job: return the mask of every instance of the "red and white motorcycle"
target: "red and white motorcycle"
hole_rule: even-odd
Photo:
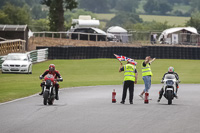
[[[47,74],[44,78],[44,85],[41,87],[45,87],[43,89],[43,104],[46,105],[47,105],[48,102],[49,105],[53,105],[53,103],[55,99],[56,94],[55,89],[55,87],[56,81],[60,81],[60,79],[56,79],[52,74]]]

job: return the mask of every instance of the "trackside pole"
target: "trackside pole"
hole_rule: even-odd
[[[148,100],[149,94],[147,91],[145,94],[144,101],[144,103],[147,104],[149,103],[149,98]]]
[[[112,96],[112,103],[116,103],[116,94],[115,89],[113,89]]]

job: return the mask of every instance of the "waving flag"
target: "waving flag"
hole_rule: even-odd
[[[119,61],[127,61],[128,58],[124,56],[120,55],[118,55],[114,54]]]
[[[137,65],[137,62],[133,60],[135,59],[133,59],[129,58],[125,56],[114,54],[115,57],[120,61],[126,61],[130,62],[134,65]]]
[[[129,58],[126,60],[134,65],[137,65],[137,63],[138,62],[134,61],[134,59]]]

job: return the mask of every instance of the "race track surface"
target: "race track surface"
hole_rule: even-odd
[[[0,104],[0,132],[3,133],[200,133],[200,84],[180,84],[180,86],[178,94],[179,98],[174,100],[172,105],[167,105],[167,100],[163,97],[159,104],[158,102],[157,104],[158,92],[162,86],[161,84],[156,84],[151,86],[150,95],[151,100],[148,104],[144,104],[144,101],[138,96],[144,87],[144,85],[136,85],[134,95],[134,104],[130,105],[128,101],[128,92],[126,102],[124,105],[119,103],[121,101],[122,89],[122,85],[95,86],[85,87],[78,87],[62,89],[59,93],[60,100],[54,102],[54,106],[44,106],[42,96],[36,95],[22,99],[20,99],[10,102]],[[111,103],[112,90],[115,89],[117,93],[117,103]]]

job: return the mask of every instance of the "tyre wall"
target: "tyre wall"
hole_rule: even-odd
[[[86,46],[76,47],[68,47],[64,46],[66,47],[38,47],[35,49],[39,49],[48,48],[48,55],[49,53],[48,59],[82,59],[101,58],[115,58],[114,54],[122,55],[135,59],[143,59],[147,56],[155,57],[158,59],[200,59],[200,47],[188,47],[160,46],[155,46],[135,47],[90,47]]]

